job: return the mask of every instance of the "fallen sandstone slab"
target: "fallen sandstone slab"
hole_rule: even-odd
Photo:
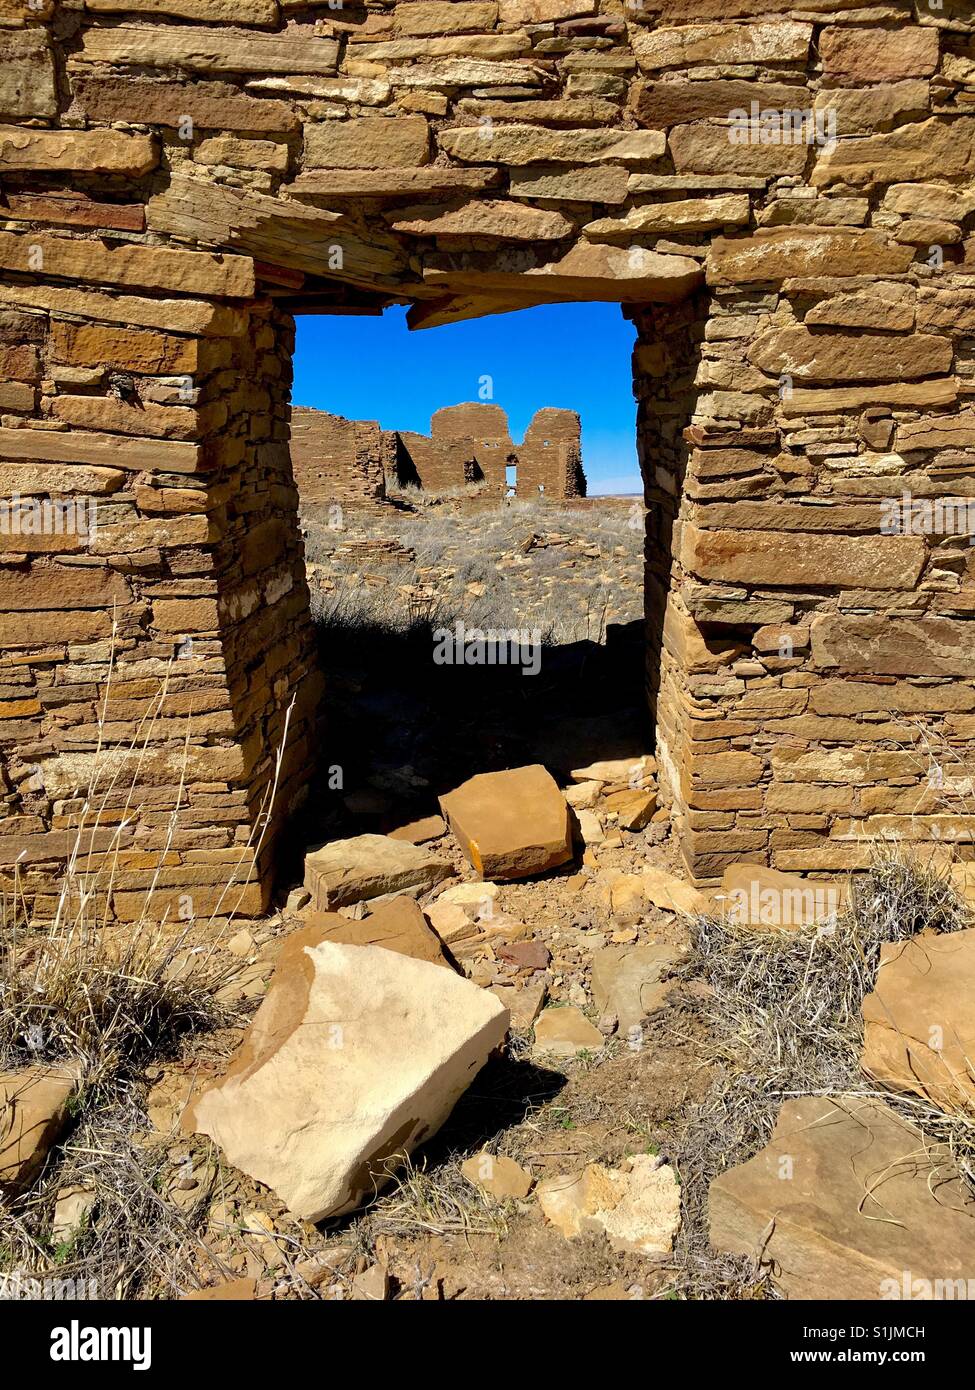
[[[975,928],[941,935],[925,935],[883,944],[874,991],[865,996],[862,1007],[865,1026],[862,1065],[865,1072],[879,1082],[899,1091],[916,1093],[949,1112],[964,1111],[975,1115]]]
[[[78,1085],[78,1072],[74,1068],[33,1065],[20,1070],[0,1073],[0,1192],[15,1193],[28,1186],[40,1171],[51,1147],[56,1143],[68,1120],[70,1099]]]
[[[776,1283],[788,1296],[801,1299],[933,1298],[936,1282],[971,1279],[975,1266],[975,1203],[946,1152],[935,1152],[920,1131],[877,1100],[861,1098],[803,1097],[783,1104],[770,1143],[746,1163],[722,1173],[710,1186],[710,1236],[715,1249],[749,1256],[773,1265]]]
[[[508,1029],[509,1014],[496,996],[441,966],[374,945],[349,945],[322,938],[316,946],[295,942],[284,949],[266,996],[224,1078],[193,1100],[182,1121],[185,1131],[205,1133],[220,1146],[229,1162],[275,1191],[296,1217],[315,1222],[353,1210],[376,1194],[415,1147],[435,1134]]]
[[[422,846],[384,835],[364,834],[347,839],[333,841],[309,853],[305,861],[305,888],[311,893],[313,906],[322,912],[417,886],[429,888],[451,875],[451,866]]]
[[[756,929],[799,929],[827,922],[841,912],[848,898],[847,886],[839,882],[809,879],[775,870],[758,864],[733,864],[724,869],[720,888],[714,892],[714,910],[741,925]]]
[[[573,856],[568,806],[555,780],[540,763],[506,771],[476,775],[440,799],[441,809],[471,866],[485,878],[515,879],[540,874],[569,860]]]

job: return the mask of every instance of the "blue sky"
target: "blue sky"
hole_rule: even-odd
[[[428,432],[431,414],[440,407],[481,399],[481,377],[492,377],[493,401],[508,412],[512,438],[519,443],[534,412],[545,405],[576,409],[582,417],[584,465],[591,493],[637,493],[641,488],[635,445],[635,407],[631,387],[631,354],[635,331],[616,304],[589,303],[545,306],[413,332],[406,329],[404,308],[391,308],[380,317],[328,315],[298,317],[293,403],[315,407],[351,418],[378,419],[384,428]]]

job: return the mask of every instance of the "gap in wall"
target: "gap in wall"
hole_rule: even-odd
[[[320,768],[306,806],[308,840],[391,828],[437,811],[437,795],[477,773],[539,761],[563,776],[586,762],[652,746],[644,695],[643,574],[644,515],[632,381],[633,328],[615,303],[548,306],[409,334],[400,308],[380,316],[309,316],[296,319],[292,432],[310,588],[326,685]],[[589,497],[564,501],[544,482],[526,496],[507,497],[520,471],[518,462],[478,451],[469,486],[429,490],[398,486],[395,450],[385,449],[387,496],[343,495],[335,468],[309,483],[315,460],[297,444],[308,407],[370,426],[369,449],[384,431],[427,433],[435,411],[468,402],[498,407],[505,412],[516,454],[535,413],[548,407],[579,412]],[[502,641],[490,655],[490,635],[514,633],[522,640],[519,654]],[[464,660],[485,633],[484,662]],[[471,646],[457,644],[458,623],[465,637],[475,633]]]

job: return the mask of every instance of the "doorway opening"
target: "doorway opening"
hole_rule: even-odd
[[[291,443],[312,606],[326,685],[320,767],[307,806],[309,842],[390,829],[435,812],[438,797],[474,774],[540,762],[561,779],[588,762],[653,751],[654,730],[646,699],[655,689],[658,660],[647,661],[646,597],[665,595],[669,558],[647,563],[645,500],[657,514],[649,527],[657,544],[669,544],[672,502],[680,488],[661,486],[666,471],[679,475],[681,444],[671,402],[665,403],[665,443],[640,464],[637,448],[651,437],[650,413],[633,399],[647,366],[641,338],[657,330],[615,304],[552,305],[408,335],[398,310],[379,317],[314,316],[297,322]],[[369,362],[383,362],[382,373],[362,371]],[[659,647],[663,620],[650,624]]]

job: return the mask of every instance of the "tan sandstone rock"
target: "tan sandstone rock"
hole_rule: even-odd
[[[285,950],[303,949],[327,941],[353,945],[375,945],[417,959],[440,965],[450,966],[437,933],[430,928],[422,911],[413,899],[404,895],[382,903],[368,916],[360,920],[352,920],[337,913],[310,910],[302,913],[303,928],[288,937]]]
[[[333,841],[308,854],[305,863],[305,887],[311,893],[314,906],[322,911],[347,905],[419,885],[427,889],[451,874],[450,865],[421,846],[387,836],[366,834],[343,840]]]
[[[461,1163],[461,1171],[467,1180],[499,1201],[512,1198],[524,1199],[531,1190],[533,1180],[531,1174],[509,1157],[482,1151]]]
[[[828,922],[841,911],[848,897],[846,885],[836,882],[809,879],[785,873],[757,864],[735,864],[724,869],[720,888],[713,893],[714,910],[740,925],[756,929],[801,928]]]
[[[643,893],[646,899],[658,908],[687,915],[705,914],[711,910],[710,900],[702,893],[676,876],[664,870],[651,867],[639,876]]]
[[[473,868],[484,877],[510,879],[542,873],[567,861],[572,854],[568,809],[557,784],[545,768],[537,764],[508,771],[477,775],[440,799],[441,809]]]
[[[624,1034],[664,1004],[673,983],[667,977],[686,952],[678,946],[660,943],[631,946],[606,946],[593,954],[591,986],[594,1003],[601,1015],[613,1015],[617,1018],[619,1031]]]
[[[539,1053],[550,1053],[561,1056],[573,1056],[582,1051],[597,1050],[604,1046],[605,1038],[579,1009],[571,1005],[549,1007],[539,1014],[534,1023],[535,1050]]]
[[[862,1064],[865,1071],[879,1082],[900,1091],[916,1092],[947,1111],[975,1111],[975,929],[937,935],[924,935],[882,945],[879,970],[873,991],[865,996],[862,1007],[865,1026]]]
[[[38,1064],[19,1071],[0,1073],[0,1191],[17,1192],[29,1185],[40,1170],[51,1147],[58,1139],[68,1120],[70,1099],[77,1087],[78,1073],[72,1068],[43,1066]]]
[[[660,1165],[652,1155],[642,1154],[629,1157],[622,1169],[611,1169],[597,1163],[591,1164],[580,1174],[542,1179],[535,1190],[545,1215],[568,1239],[590,1232],[603,1232],[614,1250],[659,1258],[669,1254],[680,1222],[680,1189],[673,1169],[668,1165]]]
[[[975,1203],[946,1155],[932,1152],[921,1133],[880,1102],[872,1099],[807,1097],[783,1104],[770,1143],[751,1159],[712,1181],[709,1198],[711,1243],[718,1249],[773,1262],[776,1283],[788,1296],[803,1299],[867,1299],[934,1296],[933,1292],[901,1293],[905,1277],[924,1281],[970,1279],[975,1265]]]
[[[283,959],[244,1041],[224,1078],[193,1101],[184,1119],[184,1129],[208,1134],[222,1148],[229,1161],[276,1192],[295,1215],[312,1222],[355,1209],[385,1183],[414,1147],[434,1134],[508,1029],[508,1014],[495,996],[453,973],[376,946],[353,946],[326,941]]]

